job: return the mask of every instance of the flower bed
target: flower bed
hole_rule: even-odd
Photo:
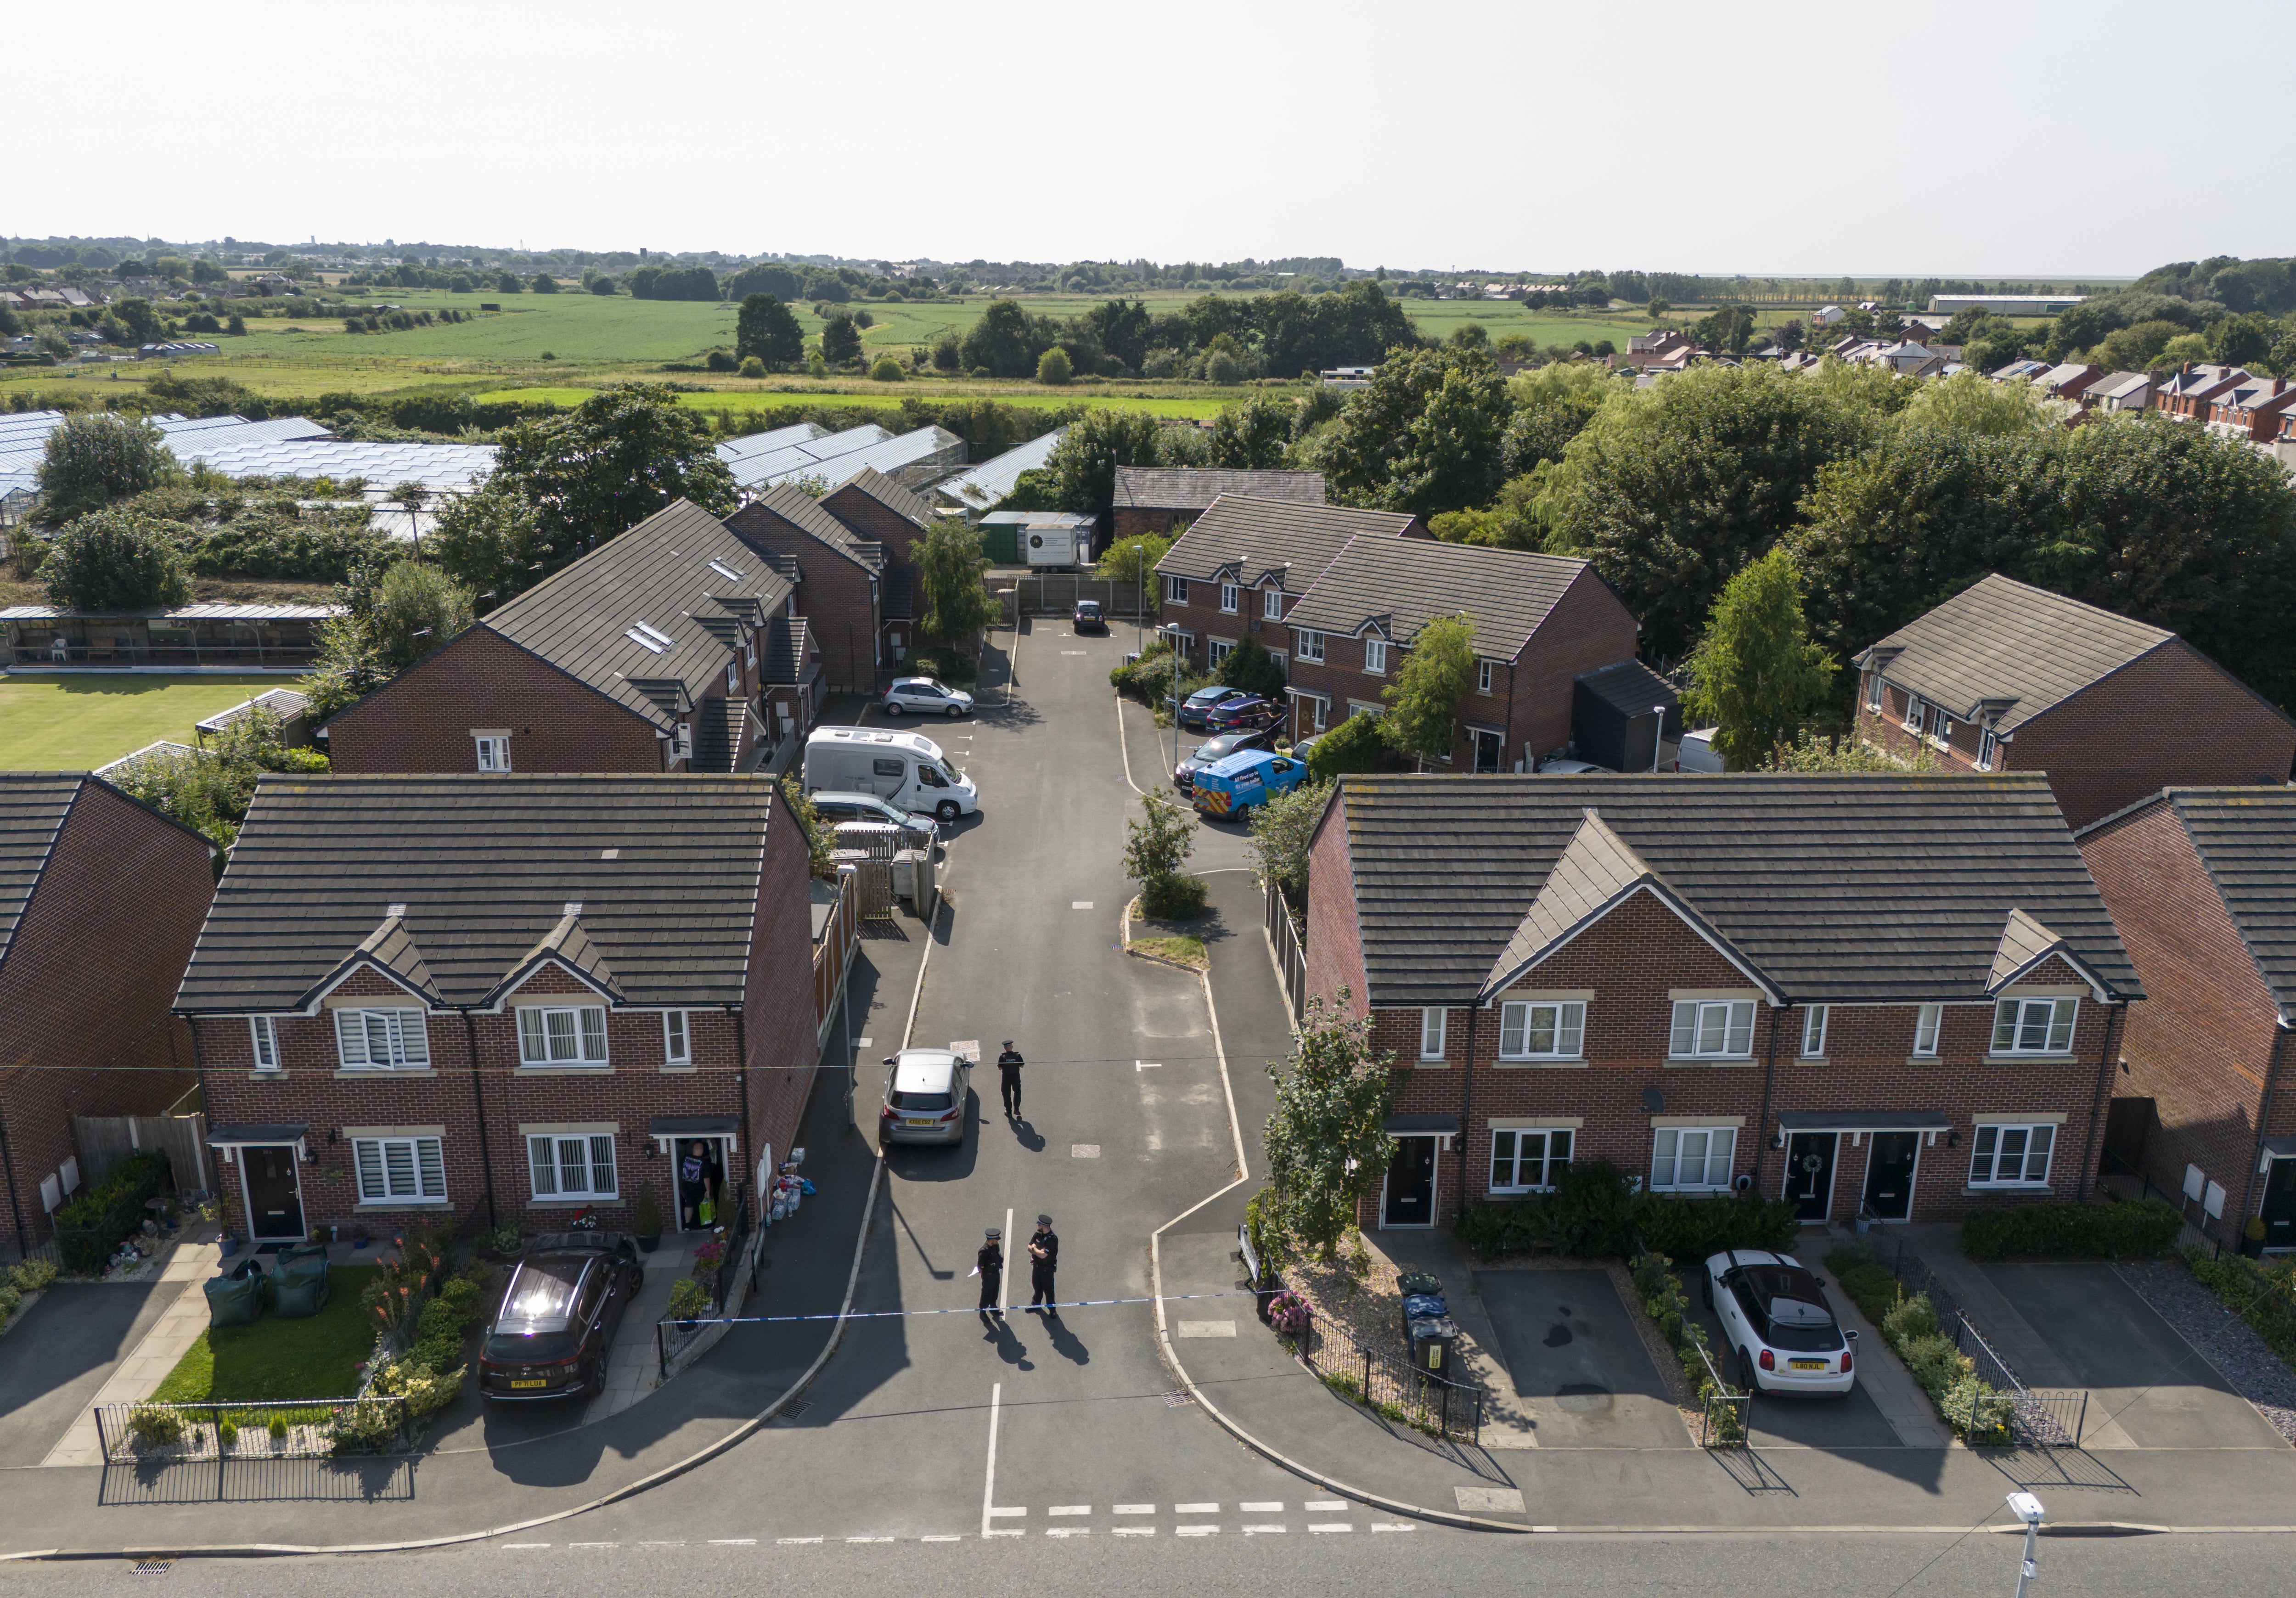
[[[1733,1399],[1740,1396],[1718,1386],[1711,1373],[1711,1350],[1704,1333],[1693,1318],[1672,1260],[1664,1255],[1644,1252],[1629,1264],[1636,1300],[1676,1356],[1696,1409],[1712,1428],[1712,1440],[1729,1445],[1743,1438],[1743,1410]]]
[[[1924,1295],[1905,1296],[1902,1284],[1886,1266],[1839,1250],[1824,1259],[1839,1286],[1882,1336],[1932,1402],[1942,1420],[1958,1434],[1973,1444],[2007,1444],[2013,1401],[2011,1395],[2000,1393],[1974,1375],[1974,1364],[1942,1330],[1931,1300]]]

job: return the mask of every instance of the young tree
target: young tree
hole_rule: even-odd
[[[523,282],[514,271],[505,266],[496,274],[494,285],[496,291],[507,295],[516,294],[523,291]]]
[[[1094,575],[1099,579],[1111,582],[1135,582],[1142,585],[1146,611],[1150,616],[1156,613],[1157,594],[1148,580],[1177,537],[1148,533],[1112,541],[1096,563]]]
[[[1266,648],[1248,635],[1227,656],[1214,673],[1217,682],[1281,704],[1287,686],[1283,672]]]
[[[1381,719],[1382,729],[1391,748],[1423,763],[1449,756],[1454,749],[1456,708],[1475,676],[1472,618],[1464,615],[1431,619],[1420,628],[1405,657],[1396,682],[1382,692],[1390,709]]]
[[[768,293],[758,292],[747,295],[741,302],[736,322],[736,354],[743,357],[755,356],[769,369],[777,371],[802,361],[804,352],[803,333],[795,316],[782,300]]]
[[[64,608],[99,611],[135,610],[182,604],[191,598],[190,573],[183,545],[184,528],[125,508],[91,512],[72,520],[58,535],[39,570],[51,602]]]
[[[860,332],[853,318],[847,314],[840,313],[827,319],[821,338],[820,347],[824,361],[832,366],[845,366],[860,357],[862,345]]]
[[[88,512],[150,490],[176,477],[179,469],[159,429],[146,422],[111,413],[84,412],[70,414],[47,437],[38,478],[41,493],[39,518],[45,526],[59,526]]]
[[[316,725],[383,685],[392,675],[373,643],[364,624],[356,617],[347,615],[331,619],[321,630],[319,651],[309,674],[297,681],[295,687],[307,700],[307,715]]]
[[[1809,642],[1802,610],[1800,573],[1792,552],[1781,545],[1731,578],[1716,602],[1709,628],[1687,663],[1693,687],[1685,701],[1685,712],[1699,723],[1715,723],[1714,749],[1734,770],[1759,768],[1780,745],[1796,743],[1808,717],[1824,701],[1838,665],[1821,647]]]
[[[1208,889],[1202,878],[1182,873],[1180,863],[1191,855],[1194,821],[1178,803],[1158,791],[1143,796],[1144,817],[1128,820],[1128,840],[1122,858],[1127,877],[1141,885],[1140,906],[1144,915],[1158,918],[1181,918],[1201,912]]]
[[[1248,849],[1256,879],[1263,888],[1279,888],[1294,908],[1305,906],[1308,889],[1309,851],[1315,832],[1332,791],[1331,782],[1309,782],[1251,809]]]
[[[960,340],[953,331],[942,332],[934,341],[931,352],[931,363],[936,371],[952,375],[962,370],[963,365]]]
[[[1329,1262],[1355,1223],[1359,1203],[1379,1192],[1396,1147],[1384,1125],[1394,1103],[1393,1053],[1373,1048],[1371,1020],[1349,1015],[1345,988],[1335,1004],[1311,997],[1287,1063],[1268,1062],[1278,1103],[1267,1122],[1265,1139],[1276,1217],[1291,1237]]]
[[[925,608],[922,622],[924,633],[937,642],[952,645],[966,643],[987,627],[998,613],[996,603],[988,593],[982,578],[990,563],[983,550],[981,531],[957,517],[938,520],[917,546],[917,561]]]
[[[1073,370],[1068,350],[1057,345],[1046,350],[1038,358],[1036,374],[1037,382],[1050,386],[1065,386],[1071,381]]]

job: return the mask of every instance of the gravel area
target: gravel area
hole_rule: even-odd
[[[2284,1438],[2296,1445],[2296,1374],[2251,1327],[2175,1260],[2118,1265],[2115,1269],[2158,1314],[2199,1350],[2241,1396],[2248,1399]]]

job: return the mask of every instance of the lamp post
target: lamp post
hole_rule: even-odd
[[[1136,541],[1131,547],[1136,558],[1136,655],[1142,650],[1144,611],[1144,545]]]
[[[2043,1506],[2035,1496],[2025,1491],[2008,1494],[2006,1501],[2011,1511],[2026,1527],[2020,1574],[2015,1592],[2016,1598],[2026,1598],[2029,1586],[2037,1574],[2034,1558],[2038,1528],[2044,1516]]]
[[[1652,707],[1658,724],[1654,733],[1652,773],[1656,774],[1659,768],[1667,706],[1660,704]]]

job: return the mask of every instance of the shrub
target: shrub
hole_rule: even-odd
[[[906,371],[900,361],[890,354],[881,354],[870,366],[868,376],[873,381],[886,382],[898,382],[906,380]]]
[[[1874,1262],[1857,1260],[1840,1250],[1826,1256],[1825,1263],[1834,1273],[1837,1285],[1867,1319],[1879,1327],[1897,1307],[1903,1296],[1901,1286],[1893,1273]]]
[[[184,528],[127,510],[92,512],[73,520],[59,534],[40,570],[51,602],[67,608],[107,611],[176,606],[191,598],[190,578],[184,553]]]
[[[2167,1252],[2174,1244],[2183,1224],[2177,1208],[2161,1200],[2142,1202],[2051,1203],[1973,1209],[1965,1216],[1962,1232],[1962,1250],[1972,1261],[2018,1258],[2091,1258],[2129,1260],[2152,1258]]]
[[[715,373],[732,373],[737,371],[738,364],[732,352],[721,348],[709,351],[705,358],[706,370]]]
[[[1136,661],[1119,665],[1111,668],[1108,680],[1119,694],[1146,705],[1155,706],[1169,692],[1173,676],[1170,643],[1160,639],[1144,649]]]
[[[1379,772],[1389,764],[1390,750],[1379,726],[1379,717],[1370,712],[1356,712],[1318,738],[1309,758],[1310,774],[1318,783],[1345,774]]]
[[[186,1425],[181,1413],[169,1405],[143,1405],[131,1411],[127,1424],[130,1435],[142,1446],[152,1447],[174,1446],[183,1439]]]
[[[1073,375],[1073,368],[1070,356],[1064,348],[1054,346],[1044,351],[1037,365],[1037,381],[1051,386],[1068,385]]]
[[[51,1283],[58,1274],[57,1264],[44,1258],[31,1258],[13,1267],[9,1274],[9,1279],[15,1288],[26,1294],[43,1290]]]
[[[1924,1293],[1903,1299],[1877,1323],[1885,1338],[1893,1347],[1920,1338],[1933,1338],[1940,1335],[1939,1324],[1933,1305]]]
[[[395,1438],[398,1429],[400,1416],[398,1406],[364,1398],[336,1411],[332,1420],[332,1451],[337,1454],[375,1451]]]
[[[217,1430],[219,1451],[228,1452],[236,1444],[239,1434],[239,1428],[236,1422],[229,1417],[223,1417],[217,1422]]]
[[[2286,1266],[2266,1267],[2238,1255],[2212,1259],[2204,1250],[2186,1249],[2185,1257],[2196,1279],[2256,1330],[2281,1358],[2296,1366],[2296,1271]]]
[[[100,1274],[111,1253],[120,1242],[138,1230],[146,1215],[144,1201],[173,1187],[170,1168],[166,1153],[155,1150],[121,1160],[93,1189],[55,1211],[56,1237],[65,1266],[78,1274]]]
[[[762,359],[757,356],[751,355],[742,358],[738,368],[738,375],[746,379],[761,379],[767,375],[767,368]]]
[[[20,1305],[23,1295],[12,1282],[0,1281],[0,1323],[4,1323],[9,1316],[12,1315]]]
[[[1209,885],[1201,876],[1177,873],[1151,879],[1141,885],[1140,907],[1143,916],[1160,920],[1185,920],[1202,914],[1207,906]]]
[[[269,1421],[266,1429],[267,1433],[274,1440],[283,1439],[286,1436],[290,1427],[283,1415],[275,1413]]]
[[[700,1318],[707,1315],[709,1309],[709,1298],[707,1291],[701,1282],[690,1277],[684,1277],[674,1283],[669,1293],[667,1312],[668,1318],[677,1320],[688,1320]]]
[[[391,1361],[376,1377],[372,1391],[405,1399],[407,1414],[416,1419],[424,1419],[447,1406],[459,1393],[467,1368],[460,1364],[450,1370],[439,1369],[410,1356]]]

